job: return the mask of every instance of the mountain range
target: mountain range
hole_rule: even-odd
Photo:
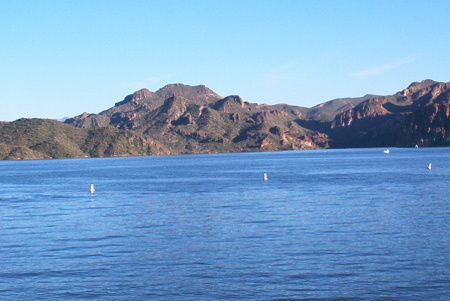
[[[154,92],[144,88],[127,96],[112,107],[96,114],[84,113],[61,122],[48,119],[20,119],[13,122],[0,122],[0,159],[33,159],[182,154],[205,153],[294,150],[331,148],[378,147],[450,146],[450,83],[425,80],[420,82],[414,82],[405,89],[392,95],[366,95],[362,97],[334,99],[311,108],[282,104],[273,105],[249,103],[237,95],[222,97],[205,86],[191,86],[180,84],[170,84]]]

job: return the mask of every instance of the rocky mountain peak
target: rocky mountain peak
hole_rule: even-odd
[[[429,79],[425,79],[427,80],[423,80],[420,82],[414,82],[409,85],[408,88],[416,87],[425,88],[435,84],[439,82]]]
[[[171,84],[167,85],[155,92],[158,96],[165,99],[171,97],[196,98],[194,99],[207,100],[212,99],[216,100],[222,98],[220,96],[205,86],[205,85],[192,86],[176,83],[178,84]]]
[[[153,93],[148,90],[149,89],[143,88],[125,97],[123,101],[116,103],[115,106],[123,105],[123,104],[131,102],[137,103],[139,101],[143,99],[152,97]]]
[[[135,101],[142,100],[142,99],[151,97],[154,94],[148,90],[149,89],[144,88],[135,92],[130,96],[132,96],[132,100]]]
[[[227,96],[227,97],[216,102],[216,104],[212,107],[216,110],[223,112],[230,113],[234,113],[242,108],[246,107],[245,103],[242,99],[242,98],[236,95],[230,95],[232,96]]]
[[[420,90],[428,88],[436,84],[438,84],[438,82],[428,79],[427,79],[420,82],[415,82],[411,83],[408,87],[400,92],[398,93],[402,96],[404,96],[406,97],[411,95],[415,93]]]

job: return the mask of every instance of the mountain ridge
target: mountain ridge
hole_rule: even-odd
[[[181,84],[167,85],[154,92],[144,88],[126,96],[110,108],[96,114],[84,113],[67,119],[62,123],[45,119],[22,119],[12,122],[0,122],[0,159],[35,159],[145,155],[162,155],[231,152],[294,150],[353,147],[374,147],[445,146],[450,145],[450,124],[449,120],[450,84],[431,80],[412,83],[406,88],[392,95],[367,95],[355,98],[340,98],[331,100],[310,108],[286,104],[271,105],[246,102],[238,95],[221,96],[204,85],[192,86]]]

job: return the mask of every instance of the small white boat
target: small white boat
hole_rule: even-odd
[[[90,193],[94,193],[95,191],[94,184],[90,184]]]
[[[389,154],[390,152],[390,150],[388,149],[386,149],[383,151],[385,154]]]
[[[264,181],[268,180],[268,178],[267,173],[264,173],[263,175],[263,179]]]
[[[430,162],[427,168],[428,169],[432,169],[432,164]]]

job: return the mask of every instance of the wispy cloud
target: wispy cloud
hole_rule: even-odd
[[[304,54],[283,63],[277,65],[263,75],[263,78],[266,84],[276,85],[289,83],[290,84],[299,84],[307,82],[311,82],[311,78],[317,78],[327,70],[329,64],[339,59],[342,55],[340,51],[335,50],[331,51],[326,51],[315,53]]]
[[[304,71],[300,67],[300,61],[291,61],[291,62],[280,64],[276,66],[263,75],[263,79],[265,84],[273,86],[282,83],[291,82],[289,83],[300,81],[303,76]]]
[[[401,59],[395,62],[379,66],[375,66],[370,68],[355,72],[349,74],[353,77],[361,78],[366,77],[372,75],[378,74],[389,71],[395,69],[412,62],[416,60],[417,59],[413,56],[409,56]]]

